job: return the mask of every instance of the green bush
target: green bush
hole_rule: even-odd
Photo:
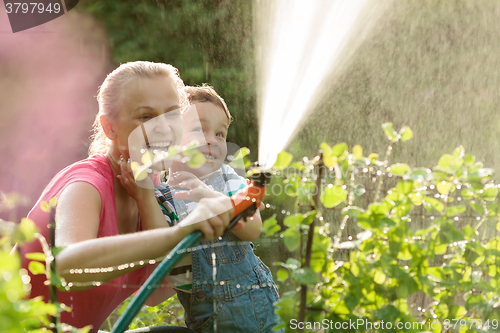
[[[296,330],[298,322],[310,322],[305,331],[321,328],[329,332],[420,332],[424,331],[449,332],[498,332],[500,316],[499,278],[500,240],[496,233],[500,228],[499,220],[498,185],[493,182],[493,170],[485,167],[470,154],[465,154],[463,147],[459,147],[450,154],[443,155],[433,169],[413,168],[403,163],[388,164],[393,144],[411,139],[414,134],[407,126],[397,133],[389,122],[382,126],[390,143],[385,158],[379,159],[377,154],[366,155],[360,146],[354,146],[350,152],[344,142],[331,147],[324,142],[321,146],[321,156],[290,164],[290,155],[284,152],[275,167],[283,177],[282,184],[289,184],[287,193],[295,202],[295,214],[285,215],[283,222],[285,229],[281,232],[276,215],[264,221],[263,230],[269,236],[279,233],[292,256],[287,261],[278,263],[277,279],[290,291],[283,294],[277,310],[288,333]]]
[[[57,323],[57,331],[51,318],[58,318],[62,311],[70,311],[63,304],[43,302],[42,297],[27,299],[31,289],[30,278],[27,270],[21,267],[21,259],[16,249],[23,244],[34,240],[38,236],[36,228],[33,222],[27,218],[23,218],[20,223],[0,220],[0,332],[10,333],[25,332],[37,333],[48,332],[64,332],[85,333],[89,331],[91,327],[86,327],[82,329],[76,329],[68,325]],[[47,261],[44,253],[37,253],[30,256],[33,260],[28,267],[33,273],[46,274],[45,267],[49,267],[50,262],[43,264],[38,261]],[[0,192],[0,209],[13,209],[17,203],[24,200],[22,196],[15,194],[6,195]],[[46,209],[50,210],[49,203],[44,203]],[[52,200],[51,204],[56,204]]]

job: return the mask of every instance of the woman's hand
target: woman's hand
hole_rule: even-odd
[[[138,202],[142,201],[146,199],[150,196],[154,196],[154,185],[151,190],[151,185],[147,183],[141,183],[137,184],[132,171],[130,161],[126,162],[121,157],[120,162],[120,166],[121,174],[116,176],[121,184],[130,196]],[[146,177],[145,181],[151,181],[150,177]]]
[[[172,186],[186,187],[190,189],[186,191],[177,191],[174,195],[176,199],[181,200],[188,200],[198,202],[204,198],[213,198],[217,197],[224,196],[223,194],[218,192],[211,189],[201,180],[191,173],[184,171],[176,172],[170,177],[168,184]]]
[[[184,237],[196,230],[202,231],[205,237],[204,240],[212,240],[223,235],[225,229],[233,217],[234,209],[228,196],[219,196],[215,198],[202,199],[193,211],[178,225],[185,236]],[[231,230],[237,230],[242,228],[243,226],[242,222],[238,222],[236,226]]]

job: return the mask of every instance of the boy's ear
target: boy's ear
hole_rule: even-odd
[[[113,140],[117,138],[117,135],[114,129],[113,123],[109,117],[105,115],[101,115],[103,116],[100,116],[100,120],[101,126],[106,136],[111,140]]]

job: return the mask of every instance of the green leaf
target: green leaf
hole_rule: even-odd
[[[466,238],[466,239],[470,239],[478,235],[477,234],[477,233],[470,225],[466,225],[466,226],[462,228],[462,232]],[[498,229],[498,224],[497,227]]]
[[[286,217],[283,222],[286,227],[292,228],[301,224],[304,219],[304,216],[301,214],[295,214]]]
[[[43,212],[49,213],[51,208],[50,207],[49,203],[48,203],[45,201],[41,201],[40,203],[40,207]]]
[[[266,236],[271,236],[275,234],[277,232],[281,230],[280,226],[278,224],[277,226],[276,214],[274,214],[274,215],[264,221],[262,225],[262,229]]]
[[[340,185],[337,185],[329,184],[324,191],[321,200],[325,208],[332,208],[336,206],[342,202],[345,202],[347,198],[347,193],[345,189]]]
[[[293,278],[301,285],[313,285],[320,281],[316,273],[310,268],[300,268],[292,272],[292,278]]]
[[[467,311],[464,306],[454,305],[450,308],[449,314],[452,318],[456,318],[459,319],[463,317],[467,312]]]
[[[358,160],[363,158],[363,147],[362,149],[361,145],[355,145],[352,150],[352,152],[356,159],[358,159]]]
[[[413,187],[413,182],[411,181],[406,181],[402,180],[400,181],[399,181],[396,187],[397,192],[402,193],[400,194],[406,195],[408,194],[412,191]]]
[[[279,269],[276,274],[276,275],[278,279],[279,280],[283,282],[288,279],[288,277],[289,275],[287,270],[283,269]]]
[[[447,172],[453,171],[462,166],[463,162],[463,160],[459,157],[448,154],[443,154],[438,163],[438,166],[440,170]]]
[[[383,284],[386,280],[386,275],[381,271],[377,269],[375,272],[374,277],[373,279],[375,283],[379,284]]]
[[[461,196],[462,194],[463,199],[469,200],[473,198],[474,194],[475,193],[470,190],[471,189],[466,188],[461,191]]]
[[[348,149],[348,145],[345,143],[339,143],[341,144],[336,144],[336,145],[332,147],[332,154],[335,156],[339,157],[343,155]]]
[[[463,158],[464,154],[464,147],[462,146],[458,146],[460,147],[455,148],[453,152],[453,156],[457,158]]]
[[[498,193],[498,187],[495,185],[486,185],[483,191],[478,195],[482,198],[487,201],[493,201],[495,200]]]
[[[274,168],[278,170],[282,170],[286,168],[291,163],[293,159],[293,155],[287,152],[283,151],[278,154],[277,159],[274,165]]]
[[[44,253],[38,252],[33,252],[29,253],[26,253],[25,256],[27,259],[34,260],[38,261],[45,262],[46,257]]]
[[[282,233],[282,234],[284,238],[284,243],[288,250],[292,252],[293,251],[299,248],[301,239],[301,235],[299,231],[297,229],[293,228],[289,228]]]
[[[462,205],[458,205],[460,206],[454,206],[448,207],[446,215],[449,217],[453,217],[458,215],[466,211],[466,206]]]
[[[79,328],[79,333],[89,333],[92,328],[92,325],[88,325],[84,327],[80,329]]]
[[[18,225],[13,238],[14,242],[28,242],[32,241],[35,237],[35,234],[38,230],[36,226],[33,221],[27,218],[22,218],[20,224]],[[49,210],[50,212],[50,207]]]
[[[316,216],[316,212],[317,211],[313,210],[306,215],[304,215],[304,221],[301,223],[305,225],[310,225],[312,223]]]
[[[439,255],[442,255],[446,253],[448,248],[448,244],[444,243],[445,244],[441,244],[435,247],[435,253]]]
[[[233,159],[230,164],[231,167],[237,169],[241,169],[250,167],[251,163],[246,156],[250,153],[249,149],[245,147],[241,147],[233,156]]]
[[[37,261],[30,261],[28,267],[29,271],[34,275],[43,274],[45,274],[45,265]]]
[[[296,270],[299,266],[300,268],[300,262],[296,259],[292,258],[288,258],[284,267],[288,268],[292,270]]]
[[[470,204],[471,208],[479,214],[482,215],[484,214],[484,209],[480,202],[477,202],[474,200],[475,201],[471,201]]]
[[[409,165],[402,163],[397,163],[392,165],[388,168],[388,172],[392,173],[394,175],[399,176],[403,176],[407,174],[411,171],[411,167],[410,169]]]
[[[423,195],[419,192],[415,192],[417,193],[411,193],[410,192],[409,197],[411,201],[414,205],[418,206],[422,205],[423,199]]]
[[[411,129],[407,126],[403,126],[399,134],[403,142],[407,141],[413,138],[413,133]]]
[[[62,250],[66,248],[65,246],[62,246],[58,247],[52,247],[52,254],[53,256],[57,256]]]
[[[202,167],[205,164],[206,160],[205,156],[200,152],[199,151],[195,151],[194,154],[192,154],[187,164],[190,168],[195,169]]]
[[[447,195],[449,194],[450,190],[451,190],[452,184],[451,182],[442,181],[438,183],[437,182],[436,187],[437,191],[442,194]]]
[[[234,155],[234,159],[240,159],[250,154],[250,149],[249,149],[246,147],[241,147]]]
[[[336,156],[333,155],[331,147],[325,142],[323,142],[320,144],[320,148],[323,152],[323,161],[325,165],[325,166],[329,168],[334,166],[337,160]]]
[[[467,154],[466,156],[465,154],[464,160],[464,164],[465,166],[469,166],[475,163],[475,156],[471,154]]]
[[[358,216],[360,214],[364,212],[365,211],[361,208],[354,206],[347,206],[342,209],[342,214],[345,215],[349,215],[349,217],[354,218]]]
[[[415,181],[415,180],[420,182],[425,181],[432,179],[432,172],[430,169],[424,168],[417,168],[413,169],[409,177],[409,179]]]
[[[49,206],[53,208],[57,206],[58,198],[56,197],[54,197],[50,199],[49,202]]]
[[[382,125],[383,130],[386,136],[391,142],[395,142],[397,138],[397,134],[393,127],[393,123],[391,122],[387,122]]]
[[[439,212],[442,212],[444,209],[444,204],[440,201],[437,199],[429,197],[425,197],[423,201],[424,206],[429,209],[434,209]]]
[[[350,270],[353,275],[353,276],[358,277],[360,272],[359,266],[356,263],[352,262],[351,261],[351,266]]]

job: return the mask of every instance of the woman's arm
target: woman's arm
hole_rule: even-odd
[[[168,180],[171,184],[189,188],[189,191],[180,191],[175,193],[175,199],[184,200],[198,201],[203,198],[212,198],[226,195],[210,189],[204,182],[191,173],[187,172],[177,172]],[[258,209],[253,216],[246,219],[246,221],[242,220],[242,226],[238,228],[233,229],[233,233],[242,240],[247,241],[252,241],[257,239],[261,235],[262,220]]]
[[[89,183],[77,182],[68,186],[60,195],[56,215],[56,246],[66,247],[57,256],[57,273],[76,286],[71,290],[91,289],[93,280],[105,283],[140,267],[136,265],[118,270],[117,266],[134,262],[150,260],[166,255],[181,239],[196,230],[201,230],[207,240],[221,236],[230,219],[232,212],[232,207],[229,199],[219,198],[202,201],[192,214],[195,220],[187,218],[179,225],[169,228],[163,228],[130,234],[96,238],[99,227],[99,219],[101,207],[101,198],[97,190]],[[107,268],[115,266],[115,269],[97,273],[70,274],[70,270],[90,268]]]

